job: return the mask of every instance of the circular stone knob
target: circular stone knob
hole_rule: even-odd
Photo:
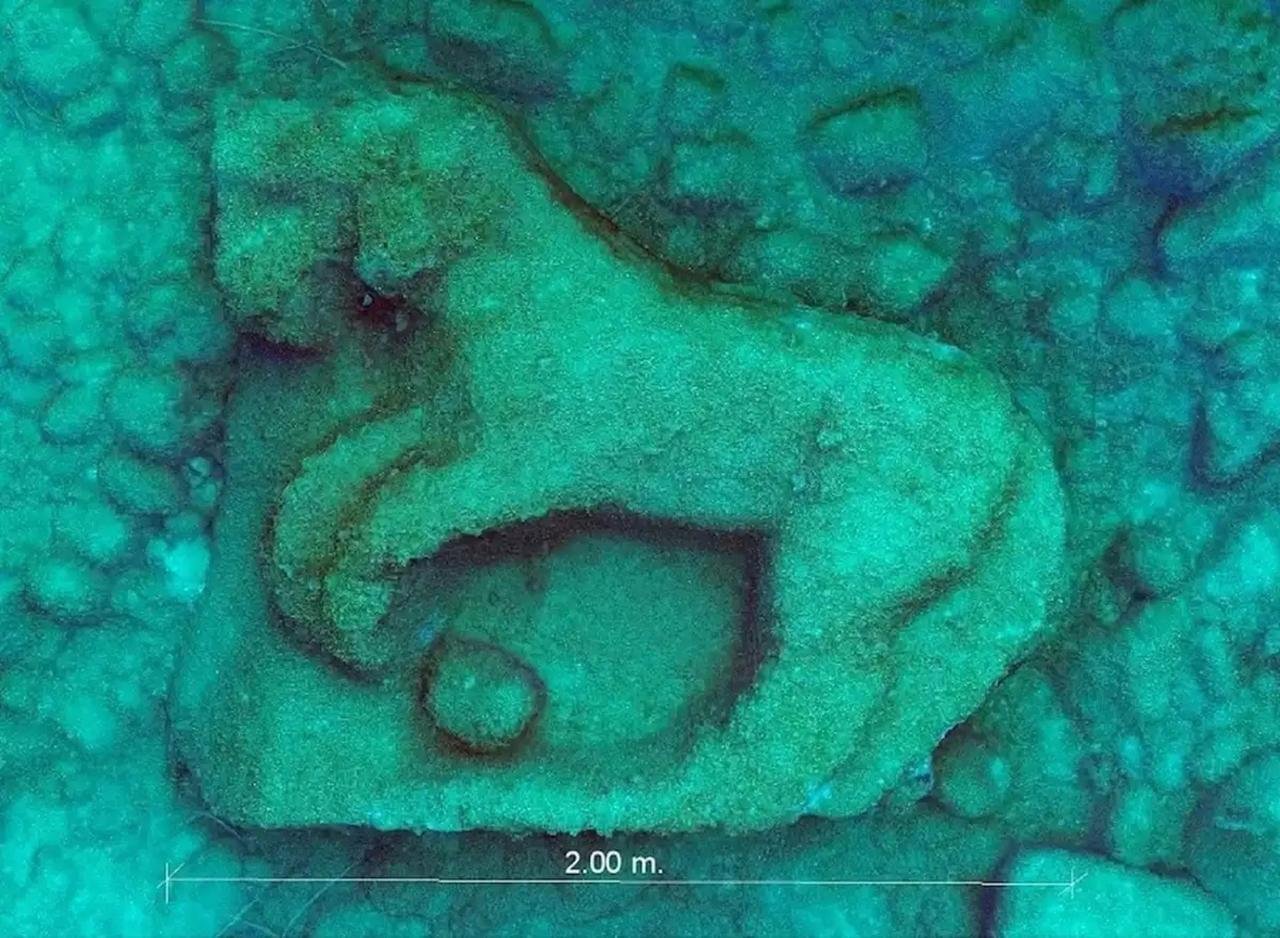
[[[531,668],[515,655],[489,643],[463,638],[445,637],[429,665],[424,692],[424,706],[438,728],[452,741],[468,751],[484,754],[497,753],[510,747],[526,733],[539,713],[544,695],[542,684]]]

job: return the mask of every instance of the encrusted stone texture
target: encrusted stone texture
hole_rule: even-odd
[[[208,595],[188,646],[175,717],[187,755],[216,810],[260,825],[339,823],[420,829],[657,830],[769,827],[807,813],[853,814],[871,807],[1053,624],[1061,585],[1062,501],[1047,451],[994,377],[957,351],[884,324],[739,300],[684,281],[635,250],[534,167],[497,114],[457,93],[347,74],[310,98],[232,97],[221,110],[213,161],[218,193],[217,272],[243,327],[292,346],[248,344],[228,423],[228,477]],[[530,665],[547,692],[542,714],[500,746],[460,747],[441,740],[421,708],[423,659],[452,634],[481,639]],[[536,560],[511,545],[520,529],[545,545]],[[611,720],[578,702],[609,699],[617,706]],[[575,528],[609,530],[575,549]],[[664,647],[650,673],[635,666]]]

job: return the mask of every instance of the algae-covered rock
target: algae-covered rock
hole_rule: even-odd
[[[1163,256],[1173,271],[1181,276],[1201,278],[1207,284],[1213,284],[1213,275],[1225,267],[1240,267],[1247,287],[1258,290],[1258,270],[1273,266],[1276,258],[1275,246],[1280,235],[1280,161],[1272,159],[1260,165],[1257,172],[1242,173],[1201,200],[1189,202],[1175,213],[1158,238]]]
[[[42,419],[42,431],[51,439],[57,442],[77,442],[86,440],[102,427],[102,393],[100,388],[92,385],[81,384],[64,387],[51,399]]]
[[[871,193],[904,185],[923,172],[927,158],[924,117],[918,97],[909,90],[899,89],[857,100],[819,118],[813,128],[813,157],[817,169],[834,189],[847,194]]]
[[[130,546],[134,532],[128,520],[101,500],[94,500],[64,504],[58,510],[55,522],[55,530],[76,553],[91,563],[107,565],[122,559]]]
[[[103,597],[103,578],[100,572],[87,564],[71,558],[50,557],[33,562],[26,572],[26,597],[35,608],[59,621],[72,624],[86,621],[99,611]]]
[[[130,446],[144,455],[160,456],[178,453],[187,441],[191,429],[184,413],[187,387],[181,376],[173,371],[150,371],[136,370],[121,374],[114,382],[107,396],[107,410],[121,438]]]
[[[282,99],[238,96],[223,106],[215,151],[219,172],[218,276],[244,328],[325,351],[301,357],[249,347],[230,418],[228,475],[210,590],[190,642],[176,706],[183,744],[211,802],[226,815],[265,824],[356,823],[390,828],[621,829],[763,828],[806,813],[851,814],[866,810],[1051,627],[1058,601],[1063,508],[1047,453],[998,382],[959,352],[881,324],[725,299],[644,259],[530,164],[501,119],[469,98],[434,86],[392,86],[361,76],[335,76],[328,92]]]
[[[1011,770],[1008,760],[986,741],[961,728],[948,736],[936,757],[936,797],[950,811],[960,817],[978,818],[991,815],[1000,808],[1009,795]]]
[[[1212,382],[1206,394],[1202,411],[1203,441],[1199,469],[1212,481],[1221,483],[1237,479],[1280,452],[1280,337],[1263,331],[1239,335],[1218,353]]]
[[[136,514],[161,514],[178,508],[182,504],[183,495],[179,480],[166,466],[148,462],[126,453],[112,452],[104,457],[98,467],[98,479],[109,498],[123,510]]]
[[[1143,520],[1123,535],[1112,553],[1110,576],[1121,588],[1139,596],[1158,597],[1171,595],[1193,574],[1213,531],[1212,517],[1202,505],[1188,499],[1173,504]]]
[[[1189,862],[1192,872],[1201,883],[1252,927],[1265,934],[1280,929],[1280,814],[1280,751],[1271,750],[1260,754],[1246,763],[1218,790],[1209,796],[1203,812],[1189,838]]]
[[[936,781],[934,797],[946,810],[960,817],[998,817],[1027,838],[1075,838],[1087,831],[1090,820],[1089,792],[1084,773],[1086,750],[1078,728],[1072,722],[1050,678],[1034,663],[1027,663],[999,684],[970,720],[947,735],[938,748],[935,759]]]
[[[428,35],[433,51],[453,68],[481,86],[520,95],[536,95],[556,81],[563,37],[558,35],[555,20],[547,17],[546,8],[556,6],[528,0],[474,0],[434,0],[429,4]]]
[[[1280,63],[1280,34],[1274,15],[1249,0],[1160,0],[1122,7],[1112,29],[1113,54],[1135,135],[1138,160],[1148,184],[1159,191],[1180,195],[1201,192],[1226,178],[1247,156],[1271,142],[1280,128],[1277,76]]]
[[[1110,862],[1092,855],[1051,848],[1027,848],[1017,853],[1004,869],[1001,879],[1017,883],[1041,883],[1049,885],[1002,889],[995,909],[993,938],[1127,938],[1137,935],[1153,938],[1228,938],[1238,933],[1229,911],[1192,884]]]
[[[6,24],[5,58],[9,64],[6,69],[36,98],[47,104],[58,104],[91,88],[104,77],[109,63],[98,42],[75,7],[65,3],[37,4],[19,4]]]

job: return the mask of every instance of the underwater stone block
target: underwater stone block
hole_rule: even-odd
[[[1227,179],[1246,159],[1273,143],[1280,128],[1276,78],[1279,31],[1273,14],[1251,0],[1159,0],[1123,6],[1117,13],[1112,31],[1113,56],[1134,140],[1134,153],[1146,184],[1156,191],[1183,196],[1200,193]]]
[[[1206,805],[1189,837],[1189,865],[1194,875],[1213,893],[1260,933],[1273,933],[1280,929],[1280,906],[1276,900],[1280,893],[1280,802],[1276,799],[1280,788],[1280,751],[1270,750],[1253,757],[1206,799]]]
[[[935,758],[937,780],[936,787],[937,800],[950,812],[960,817],[979,818],[994,814],[1008,797],[1010,786],[1010,768],[1008,761],[977,735],[957,729],[944,740]]]
[[[26,596],[33,607],[59,621],[73,623],[86,621],[100,611],[104,586],[101,574],[88,565],[74,560],[52,557],[35,561],[26,572]]]
[[[902,186],[916,178],[924,169],[927,159],[923,109],[916,95],[908,88],[862,98],[821,115],[812,126],[811,158],[817,171],[834,190],[846,194],[867,194]]]
[[[555,5],[525,0],[432,0],[428,5],[427,38],[433,53],[451,69],[484,87],[526,97],[545,95],[560,79],[565,37],[553,14]]]
[[[1089,795],[1081,768],[1087,757],[1087,746],[1050,677],[1032,662],[1018,667],[994,689],[971,719],[947,735],[933,755],[936,778],[934,797],[949,812],[962,818],[997,814],[1003,824],[1017,832],[1018,840],[1077,841],[1087,835],[1091,814]]]
[[[1258,330],[1237,335],[1219,350],[1201,409],[1201,438],[1197,453],[1197,469],[1212,482],[1222,483],[1237,480],[1275,456],[1280,448],[1280,360],[1277,356],[1277,337]]]
[[[323,196],[338,242],[304,245],[348,278],[349,305],[315,312],[326,324],[316,349],[305,354],[263,341],[246,343],[228,416],[227,474],[209,586],[186,644],[172,712],[181,750],[215,811],[256,825],[352,824],[406,829],[617,830],[760,829],[810,813],[845,815],[865,811],[1049,631],[1060,601],[1064,509],[1047,451],[997,380],[958,351],[881,323],[746,302],[684,280],[633,248],[539,167],[498,116],[469,97],[419,84],[394,87],[346,74],[310,99],[232,98],[219,110],[219,257],[271,251],[272,214],[296,216]],[[254,297],[279,297],[310,262],[295,243],[282,245],[281,281],[223,279],[244,326],[271,337],[308,306],[253,309]],[[505,668],[470,664],[489,690],[434,684],[452,642],[494,649]],[[358,259],[379,254],[377,291],[357,280]],[[421,224],[433,234],[427,247],[400,226]]]
[[[28,5],[23,3],[7,16],[3,58],[6,73],[25,87],[29,94],[50,105],[56,105],[87,91],[103,80],[109,62],[81,16],[70,4]]]
[[[1162,257],[1173,273],[1182,278],[1206,278],[1207,274],[1225,266],[1270,268],[1277,257],[1276,244],[1280,237],[1280,161],[1272,159],[1262,164],[1257,172],[1243,173],[1201,200],[1185,203],[1171,218],[1159,239]]]
[[[1111,862],[1092,855],[1057,849],[1024,849],[1012,859],[1001,879],[1018,882],[1076,883],[1073,889],[1049,886],[1001,889],[991,934],[997,938],[1125,938],[1136,935],[1158,938],[1224,938],[1238,934],[1230,912],[1190,883],[1166,878]]]

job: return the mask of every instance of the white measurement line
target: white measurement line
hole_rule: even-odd
[[[185,876],[177,875],[181,868],[172,869],[166,864],[164,878],[156,889],[163,887],[166,905],[170,900],[172,887],[174,883],[313,884],[416,884],[446,886],[495,885],[564,885],[705,886],[743,887],[754,886],[848,887],[967,887],[990,888],[1058,888],[1067,896],[1074,898],[1076,888],[1089,874],[1076,874],[1073,866],[1066,881],[1013,881],[941,879],[937,880],[915,879],[699,879],[559,877],[543,878],[468,878],[412,876],[349,876],[327,877],[313,876],[253,877]]]

